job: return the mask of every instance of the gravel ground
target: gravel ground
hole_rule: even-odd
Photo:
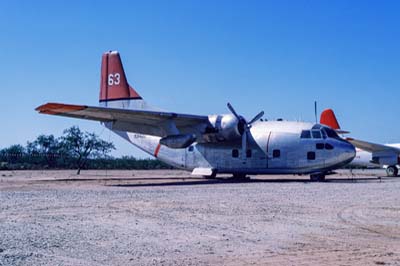
[[[34,171],[0,172],[0,265],[252,265],[400,265],[400,178],[377,178],[383,171],[357,171],[351,175],[346,170],[330,176],[328,182],[318,183],[309,182],[307,176],[258,176],[249,181],[239,182],[228,180],[208,180],[190,177],[185,171],[85,171],[78,177],[71,171]]]

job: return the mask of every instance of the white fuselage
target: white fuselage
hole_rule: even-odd
[[[209,168],[214,169],[219,173],[277,174],[302,174],[322,172],[331,170],[348,163],[354,158],[355,154],[354,146],[340,138],[332,138],[321,132],[321,126],[309,123],[282,121],[260,121],[253,124],[250,130],[252,136],[244,159],[243,160],[240,140],[220,143],[194,143],[186,149],[173,149],[159,144],[160,137],[112,130],[144,151],[173,166],[189,170],[197,168]],[[301,137],[306,132],[307,137]]]

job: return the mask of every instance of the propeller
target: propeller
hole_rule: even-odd
[[[248,134],[250,134],[250,129],[252,124],[257,121],[264,115],[264,110],[259,113],[252,119],[248,123],[247,121],[243,116],[239,115],[238,114],[230,103],[227,103],[227,107],[238,120],[238,130],[241,135],[242,139],[242,157],[244,161],[246,158],[247,148]]]

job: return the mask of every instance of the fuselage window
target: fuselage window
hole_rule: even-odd
[[[190,146],[188,149],[189,152],[193,152],[194,149],[193,146]]]
[[[280,156],[280,150],[276,149],[274,150],[273,151],[273,158],[279,158]]]
[[[330,150],[332,150],[334,148],[331,144],[327,143],[325,145],[325,149]]]
[[[235,158],[239,157],[239,153],[238,149],[233,149],[232,152],[232,157]]]
[[[251,158],[252,156],[252,150],[250,149],[249,148],[246,152],[246,156],[247,158]]]
[[[307,155],[307,159],[310,160],[315,160],[315,156],[316,158],[315,153],[316,152],[308,152]]]
[[[323,138],[321,136],[321,132],[318,130],[313,130],[312,133],[313,138],[319,139]]]
[[[316,149],[320,150],[325,148],[323,147],[325,146],[324,143],[317,143],[316,145]]]
[[[311,138],[311,134],[309,130],[303,130],[301,133],[301,138],[306,138],[307,139]]]

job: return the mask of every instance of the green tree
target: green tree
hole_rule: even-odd
[[[54,137],[53,135],[39,135],[37,139],[32,142],[28,141],[26,151],[32,158],[33,156],[32,160],[41,165],[46,165],[51,168],[56,165],[57,159],[60,155],[59,153],[61,146],[59,139]]]
[[[23,163],[24,160],[26,155],[26,151],[24,147],[21,145],[17,144],[15,145],[11,145],[10,147],[2,149],[0,152],[1,161],[3,161],[11,164],[22,163]]]
[[[78,169],[77,174],[79,175],[81,170],[85,165],[89,157],[90,158],[104,156],[108,154],[111,150],[115,149],[113,143],[105,141],[99,138],[96,134],[87,132],[83,132],[76,126],[71,127],[71,128],[64,130],[64,134],[61,138],[61,142],[63,149],[66,154],[71,156],[75,158],[75,164]]]

